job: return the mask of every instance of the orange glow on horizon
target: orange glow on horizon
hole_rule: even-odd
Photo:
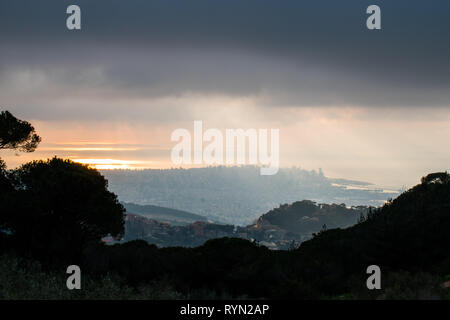
[[[45,147],[40,149],[42,151],[138,151],[143,149],[141,148],[131,148],[111,147],[71,147],[51,148]]]
[[[75,162],[76,162],[88,165],[90,167],[98,169],[133,169],[138,167],[142,167],[143,162],[141,161],[133,161],[113,159],[96,159],[92,158],[94,159],[71,159]]]

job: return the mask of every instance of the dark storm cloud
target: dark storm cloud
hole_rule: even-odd
[[[41,76],[41,80],[60,89],[84,94],[86,90],[106,90],[118,94],[134,96],[153,96],[176,95],[191,92],[244,96],[249,95],[261,96],[261,104],[276,105],[347,105],[380,106],[449,106],[450,97],[450,3],[446,1],[347,1],[227,0],[95,1],[33,1],[13,0],[0,3],[0,85],[17,78],[17,71]],[[65,9],[70,4],[78,4],[82,10],[82,30],[74,32],[65,29]],[[365,10],[370,3],[380,5],[382,12],[382,31],[368,31],[365,26]]]

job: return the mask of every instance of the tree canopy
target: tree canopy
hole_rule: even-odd
[[[107,190],[107,180],[96,170],[69,160],[60,159],[56,157],[45,161],[32,161],[10,172],[10,179],[14,189],[8,196],[8,213],[7,217],[8,225],[18,246],[38,256],[47,256],[70,257],[79,256],[82,250],[90,243],[95,243],[100,241],[102,237],[109,235],[120,237],[124,234],[124,208],[119,202],[116,195]]]
[[[109,235],[120,238],[124,232],[124,208],[119,202],[116,195],[107,190],[107,180],[96,170],[84,165],[54,157],[45,161],[41,160],[28,163],[14,170],[6,170],[5,162],[0,159],[0,203],[2,208],[0,218],[0,234],[6,230],[11,234],[12,243],[17,249],[21,249],[34,256],[45,259],[52,257],[59,261],[80,257],[82,251],[88,244],[99,242],[102,237]],[[27,152],[31,152],[35,150],[41,140],[30,123],[17,119],[9,111],[1,111],[0,116],[0,149],[11,149]]]
[[[35,133],[35,129],[30,123],[26,121],[20,120],[15,117],[8,111],[0,111],[0,149],[14,149],[19,151],[28,152],[33,152],[41,141],[41,138]]]

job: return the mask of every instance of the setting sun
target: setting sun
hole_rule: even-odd
[[[131,161],[112,159],[71,159],[75,162],[81,163],[97,169],[130,169],[134,167],[138,162],[139,161]]]

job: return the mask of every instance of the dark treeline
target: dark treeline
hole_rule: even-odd
[[[379,265],[387,280],[405,277],[408,271],[412,276],[407,280],[412,287],[414,281],[426,274],[444,278],[450,271],[450,175],[443,173],[425,177],[421,183],[379,209],[373,211],[357,225],[344,229],[334,229],[321,232],[312,239],[303,243],[298,249],[290,251],[272,251],[245,240],[225,238],[212,240],[197,248],[159,248],[139,240],[109,247],[102,246],[92,250],[86,260],[86,267],[93,272],[105,273],[112,270],[133,285],[165,279],[177,290],[186,294],[193,290],[204,290],[218,295],[227,294],[234,297],[245,296],[255,298],[306,298],[310,299],[337,296],[351,292],[355,294],[370,293],[365,289],[366,269],[371,264]],[[421,284],[423,290],[431,290],[429,284]]]
[[[434,173],[423,178],[421,183],[361,218],[358,224],[348,228],[323,230],[295,250],[273,251],[244,239],[224,238],[211,240],[196,248],[169,247],[160,249],[141,240],[108,246],[100,240],[107,235],[119,238],[123,236],[125,211],[115,195],[107,190],[107,180],[97,171],[71,161],[54,158],[46,161],[35,161],[13,170],[7,170],[3,164],[0,171],[1,192],[0,197],[0,271],[0,297],[23,297],[34,290],[38,298],[67,298],[64,275],[68,265],[79,265],[83,271],[83,277],[93,291],[86,292],[83,298],[157,298],[156,292],[172,292],[168,297],[183,298],[282,298],[293,299],[343,298],[442,298],[450,295],[440,285],[450,273],[450,175],[446,173]],[[30,126],[15,138],[21,144],[5,143],[10,131],[25,124],[2,111],[0,121],[6,120],[11,127],[0,140],[0,145],[12,148],[32,142],[30,150],[36,147],[39,140]],[[366,287],[366,267],[374,264],[381,267],[383,278],[383,290],[368,291]],[[42,289],[45,285],[53,293],[44,295]]]
[[[370,213],[355,226],[344,229],[333,229],[320,232],[313,239],[303,242],[299,249],[288,251],[274,251],[242,239],[225,238],[212,240],[197,248],[187,248],[177,247],[160,249],[141,240],[108,246],[98,241],[73,247],[65,247],[65,251],[54,251],[53,246],[45,247],[45,253],[33,242],[26,248],[12,236],[4,236],[1,249],[17,252],[41,261],[51,272],[60,271],[69,263],[80,265],[84,273],[99,278],[112,274],[117,276],[118,282],[139,291],[142,286],[160,286],[171,289],[185,297],[213,297],[290,298],[309,299],[333,297],[351,293],[355,297],[367,298],[370,293],[365,289],[366,267],[376,263],[383,271],[383,288],[389,289],[389,281],[393,281],[394,289],[399,281],[402,285],[395,294],[404,294],[405,290],[415,286],[429,293],[424,297],[439,297],[439,280],[450,274],[449,237],[450,219],[450,175],[443,173],[430,175],[424,178],[423,182],[382,207]],[[421,298],[414,293],[410,298]]]

